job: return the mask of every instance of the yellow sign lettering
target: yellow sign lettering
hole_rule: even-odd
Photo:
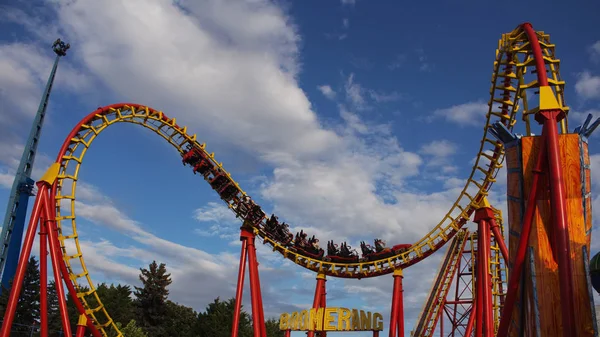
[[[280,314],[279,330],[310,331],[383,331],[383,316],[379,313],[372,313],[364,310],[341,308],[313,308],[298,312],[286,313]]]

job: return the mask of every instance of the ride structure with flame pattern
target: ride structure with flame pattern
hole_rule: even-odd
[[[275,215],[268,216],[236,182],[204,144],[164,113],[143,105],[124,103],[98,108],[78,123],[67,137],[51,167],[37,184],[38,192],[32,211],[0,335],[9,336],[28,257],[38,228],[40,237],[41,313],[41,336],[47,336],[47,253],[50,253],[54,278],[66,282],[56,282],[64,334],[72,335],[65,300],[65,291],[73,298],[80,315],[76,334],[81,337],[88,330],[95,336],[122,335],[98,295],[87,268],[77,232],[76,189],[80,166],[93,141],[107,128],[116,123],[132,123],[146,128],[160,136],[181,154],[183,163],[207,182],[242,222],[240,237],[242,247],[232,337],[236,337],[246,265],[249,271],[254,337],[266,337],[255,243],[257,236],[276,253],[317,274],[313,308],[326,307],[326,277],[353,278],[358,279],[394,275],[389,333],[391,337],[404,336],[403,270],[427,257],[452,241],[415,331],[418,336],[432,335],[445,310],[451,317],[450,335],[500,336],[537,335],[543,330],[544,336],[592,336],[589,326],[593,303],[582,269],[589,257],[589,234],[582,224],[574,224],[572,219],[591,219],[591,206],[587,194],[572,195],[564,191],[584,190],[581,180],[565,180],[575,169],[565,164],[565,137],[576,139],[582,145],[598,124],[589,125],[589,119],[573,133],[568,134],[568,109],[564,104],[564,84],[559,75],[559,61],[547,34],[535,31],[528,22],[500,38],[494,61],[489,106],[483,127],[483,134],[475,163],[464,187],[447,213],[422,239],[411,244],[401,243],[387,247],[378,239],[372,247],[363,241],[360,254],[345,243],[328,242],[326,251],[319,247],[317,238],[302,231],[294,235]],[[504,161],[506,148],[535,138],[536,150],[518,152],[523,164],[512,168],[528,181],[520,185],[520,202],[509,207],[510,248],[505,244],[502,215],[486,201],[488,194]],[[463,279],[470,272],[470,284],[456,282],[455,301],[448,300],[453,278]],[[553,294],[554,307],[537,305],[537,300],[546,294]],[[531,116],[542,126],[541,136],[534,136]],[[587,145],[581,152],[582,165],[576,169],[586,170]],[[544,261],[554,263],[540,275],[536,267]],[[470,233],[463,227],[472,221],[477,224],[477,233]],[[470,248],[468,268],[461,264],[466,247]],[[325,335],[323,331],[309,331],[308,336]],[[453,305],[455,309],[451,315],[445,308]],[[571,207],[578,202],[583,203],[583,208]],[[509,197],[512,182],[509,169]],[[464,289],[470,289],[471,296],[465,295]],[[554,330],[545,329],[552,322]],[[583,251],[574,253],[572,247]],[[464,308],[459,314],[458,305]]]

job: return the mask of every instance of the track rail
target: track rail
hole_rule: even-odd
[[[268,236],[265,229],[266,216],[251,223],[253,231],[276,251],[302,267],[334,277],[351,278],[365,278],[388,274],[399,268],[405,268],[419,262],[439,249],[455,235],[467,222],[483,197],[487,196],[504,159],[503,145],[493,137],[492,125],[497,122],[504,124],[508,130],[514,130],[521,101],[523,108],[522,114],[527,134],[531,132],[529,117],[539,109],[527,97],[540,85],[535,78],[527,82],[527,68],[546,67],[540,71],[549,72],[548,85],[552,87],[562,106],[564,82],[559,79],[559,60],[555,59],[554,45],[550,44],[548,35],[541,32],[535,33],[540,44],[530,44],[526,31],[531,25],[523,24],[510,33],[501,35],[495,57],[490,95],[482,137],[475,163],[463,189],[447,213],[431,231],[404,252],[382,259],[352,263],[334,262],[316,259],[284,245]],[[224,174],[237,189],[236,197],[226,202],[233,211],[240,215],[240,203],[247,195],[224,168],[207,149],[205,144],[198,143],[195,134],[189,134],[187,128],[179,126],[174,118],[170,118],[161,112],[142,105],[122,103],[99,108],[83,119],[71,132],[65,141],[56,159],[61,168],[58,179],[52,187],[51,198],[56,199],[57,222],[64,259],[72,281],[78,290],[86,282],[90,290],[78,293],[81,301],[105,334],[107,329],[117,329],[98,297],[85,263],[77,232],[75,207],[76,189],[80,168],[84,157],[95,138],[110,125],[121,122],[136,124],[149,129],[164,139],[182,154],[191,146],[204,154],[219,172]],[[540,49],[543,59],[534,58],[533,47]],[[99,305],[91,308],[88,303],[91,296]],[[561,130],[566,131],[566,120]]]

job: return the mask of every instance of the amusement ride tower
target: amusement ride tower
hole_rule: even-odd
[[[8,288],[10,280],[14,277],[21,249],[21,245],[28,205],[29,197],[33,195],[33,187],[35,183],[31,178],[31,174],[45,116],[50,94],[58,65],[60,57],[64,56],[71,45],[58,39],[53,43],[52,48],[56,55],[52,70],[48,79],[41,101],[25,146],[23,152],[19,166],[16,172],[9,199],[3,223],[1,237],[2,246],[0,253],[0,273],[2,274],[0,282],[2,286]]]

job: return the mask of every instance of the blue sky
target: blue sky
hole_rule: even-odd
[[[61,60],[37,157],[34,178],[38,178],[52,160],[69,131],[85,115],[100,106],[124,101],[146,104],[162,111],[198,134],[242,186],[267,211],[326,240],[349,240],[352,244],[378,236],[395,243],[412,243],[441,220],[464,184],[479,143],[498,38],[526,20],[550,35],[559,56],[574,127],[588,112],[600,117],[600,31],[595,23],[600,4],[589,2],[551,4],[531,1],[514,6],[487,2],[310,1],[294,2],[172,1],[56,1],[10,1],[0,11],[0,204],[5,205],[14,172],[53,59],[50,44],[59,37],[72,44],[67,56]],[[138,270],[157,258],[173,272],[172,299],[201,311],[216,296],[233,297],[239,247],[237,223],[205,182],[181,164],[179,155],[151,132],[132,125],[114,125],[100,135],[85,158],[80,177],[79,227],[85,255],[95,281],[137,283]],[[266,315],[311,306],[315,276],[260,247],[259,252]],[[328,280],[330,304],[383,312],[387,329],[392,276],[358,281]],[[441,252],[404,272],[407,336],[425,299],[431,283],[422,281],[435,275]],[[503,179],[494,188],[493,203],[505,209]],[[593,166],[600,162],[596,135],[590,141]],[[599,175],[594,171],[594,191],[597,195]],[[594,196],[595,219],[600,206]]]

